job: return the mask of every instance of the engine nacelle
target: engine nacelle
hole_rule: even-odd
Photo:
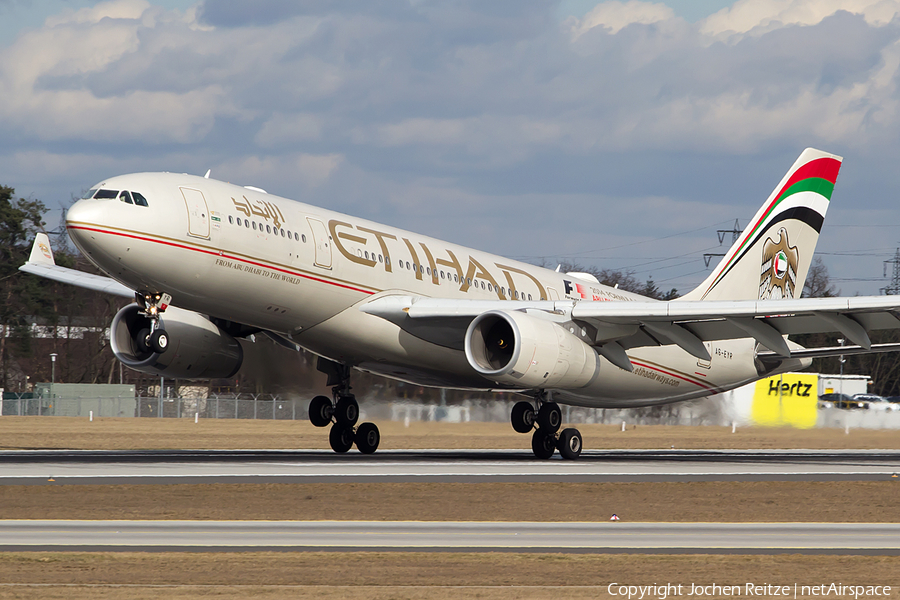
[[[146,336],[150,329],[150,319],[140,314],[141,309],[136,303],[122,308],[114,317],[110,331],[111,347],[116,357],[125,365],[138,371],[169,378],[227,378],[235,374],[242,364],[243,352],[237,340],[200,314],[169,306],[160,318],[161,325],[169,335],[169,345],[164,354],[142,349],[143,345],[138,343],[139,336]]]
[[[587,386],[599,375],[600,361],[596,351],[564,328],[550,321],[530,316],[518,311],[490,311],[480,315],[473,320],[465,335],[465,351],[469,364],[478,372],[487,378],[500,384],[527,389],[578,389]]]

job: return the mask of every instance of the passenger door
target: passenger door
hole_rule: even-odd
[[[332,265],[332,255],[331,246],[327,230],[323,222],[317,219],[307,217],[315,244],[315,265],[327,269],[331,269]]]
[[[181,187],[180,189],[186,204],[188,215],[188,234],[192,236],[207,239],[210,237],[210,220],[208,207],[202,192],[195,189]]]

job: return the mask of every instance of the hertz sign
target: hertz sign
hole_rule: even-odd
[[[815,427],[817,420],[817,410],[818,374],[787,373],[758,381],[755,388],[751,413],[753,421],[758,425],[775,426],[791,426],[804,429]]]

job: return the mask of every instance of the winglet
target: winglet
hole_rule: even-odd
[[[48,235],[45,233],[37,233],[28,262],[33,264],[48,265],[55,265],[55,262]]]

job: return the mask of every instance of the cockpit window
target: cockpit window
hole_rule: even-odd
[[[117,190],[99,189],[93,199],[114,199],[118,197],[119,191]]]
[[[98,191],[97,188],[93,188],[84,193],[84,194],[81,199],[88,199],[92,198],[97,191]]]
[[[131,204],[133,204],[133,201],[131,195],[128,191],[122,191],[119,195],[119,200],[126,203]]]
[[[137,192],[132,192],[133,199],[135,204],[144,207],[148,207],[148,203],[145,197],[141,194]]]

